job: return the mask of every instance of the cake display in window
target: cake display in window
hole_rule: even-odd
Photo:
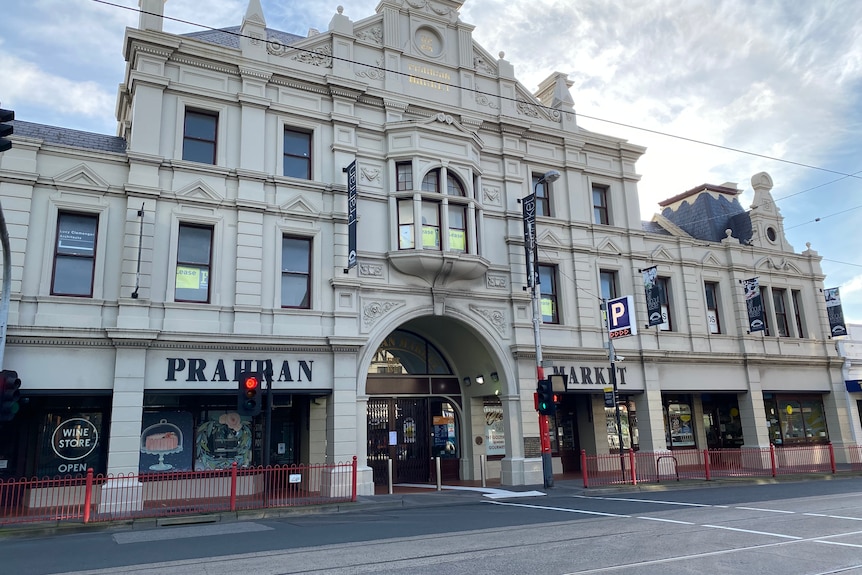
[[[146,473],[168,471],[187,471],[192,469],[192,451],[186,443],[188,438],[192,437],[192,415],[187,412],[144,412],[142,422],[142,430],[140,440],[140,453],[139,472]]]

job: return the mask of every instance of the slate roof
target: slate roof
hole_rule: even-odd
[[[16,120],[11,123],[14,129],[13,136],[18,136],[39,139],[48,143],[121,154],[126,153],[126,142],[124,138],[64,128]]]
[[[688,201],[682,202],[675,211],[668,207],[662,211],[662,215],[694,238],[712,242],[719,242],[726,237],[725,229],[732,229],[732,236],[744,243],[752,238],[752,228],[749,213],[740,204],[737,198],[723,195],[716,198],[708,193],[702,193]]]
[[[641,223],[643,231],[647,232],[662,235],[669,236],[672,234],[664,228],[659,224],[653,221],[642,221]]]
[[[234,26],[225,28],[182,34],[181,36],[235,49],[239,49],[240,31],[242,26]],[[266,28],[266,36],[267,40],[278,40],[284,45],[290,45],[300,40],[304,39],[304,37],[268,28]]]

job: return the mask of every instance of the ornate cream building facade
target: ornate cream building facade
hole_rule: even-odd
[[[536,353],[526,269],[521,199],[535,192],[544,360],[547,370],[570,376],[551,430],[555,472],[577,472],[580,452],[607,453],[618,449],[617,429],[603,398],[611,370],[600,304],[603,297],[635,296],[639,335],[614,341],[625,446],[650,451],[830,442],[839,447],[859,436],[859,411],[846,400],[841,361],[829,336],[819,255],[810,248],[798,253],[787,243],[767,173],[752,177],[755,211],[742,209],[736,184],[703,185],[671,197],[651,222],[641,222],[636,164],[645,149],[621,139],[580,128],[567,76],[552,73],[533,95],[516,80],[512,64],[472,41],[472,26],[459,20],[459,0],[381,0],[375,14],[351,15],[339,8],[326,31],[300,36],[267,28],[259,0],[251,0],[239,27],[178,35],[162,31],[163,0],[142,0],[139,27],[127,30],[123,48],[127,64],[116,107],[118,134],[105,136],[18,121],[12,150],[0,155],[0,196],[12,241],[12,287],[5,366],[22,378],[22,407],[0,447],[4,476],[75,474],[89,468],[113,474],[244,465],[340,462],[358,456],[360,494],[386,481],[386,461],[392,460],[396,482],[428,481],[440,456],[444,478],[479,478],[481,460],[505,486],[542,483],[538,420],[534,407]],[[246,369],[272,375],[272,416],[236,417],[236,374]],[[749,333],[742,281],[757,277],[764,301],[766,331]],[[641,271],[654,266],[660,287],[662,324],[645,329],[647,307]],[[356,167],[356,266],[350,266],[348,172]],[[57,447],[70,428],[95,440]],[[552,183],[540,180],[551,169],[562,175]]]

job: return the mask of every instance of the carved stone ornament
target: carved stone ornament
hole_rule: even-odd
[[[361,40],[379,45],[382,45],[383,39],[383,32],[381,26],[375,26],[373,27],[356,33],[356,38]]]
[[[385,78],[385,70],[383,69],[383,65],[378,59],[375,63],[375,67],[366,67],[362,69],[355,72],[356,76],[363,77],[374,80],[380,80]]]
[[[436,115],[436,120],[440,122],[446,123],[451,125],[455,122],[454,118],[450,115],[441,112]]]
[[[363,178],[364,179],[369,182],[376,181],[380,181],[380,174],[381,170],[379,168],[375,168],[361,167],[360,172]]]
[[[359,263],[358,267],[360,276],[373,277],[383,277],[383,266],[380,264],[363,263]]]
[[[508,289],[508,280],[506,276],[500,275],[494,275],[488,274],[486,284],[488,288],[497,289]]]
[[[295,48],[284,44],[279,40],[275,38],[271,38],[267,40],[267,50],[269,54],[280,57],[287,57],[289,51],[292,55],[289,57],[295,61],[321,67],[332,68],[332,57],[331,46],[325,45],[311,50]]]
[[[491,204],[499,205],[500,201],[500,189],[496,187],[486,186],[482,187],[484,201]]]
[[[477,72],[481,72],[490,75],[496,75],[496,67],[492,65],[480,55],[474,55],[473,61],[474,67]]]
[[[507,326],[505,313],[499,309],[485,308],[480,308],[476,306],[470,305],[471,310],[485,319],[498,333],[502,337],[507,338]]]
[[[370,327],[375,324],[378,320],[391,311],[396,308],[403,306],[403,302],[383,301],[374,301],[366,303],[363,307],[363,322],[366,327]]]

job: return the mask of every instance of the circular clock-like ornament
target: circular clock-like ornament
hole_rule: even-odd
[[[421,26],[414,32],[414,42],[416,47],[423,55],[431,57],[437,57],[441,55],[443,50],[443,40],[439,33],[434,29],[428,26]]]

